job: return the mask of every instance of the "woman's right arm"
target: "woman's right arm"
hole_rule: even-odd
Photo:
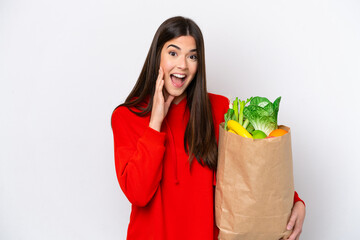
[[[162,175],[162,162],[165,151],[165,133],[160,132],[162,123],[167,113],[171,103],[174,97],[169,95],[165,102],[163,91],[164,82],[162,68],[160,68],[155,88],[155,93],[153,99],[153,105],[150,120],[144,126],[144,119],[134,114],[130,114],[128,110],[123,108],[119,108],[113,113],[112,120],[112,125],[114,137],[115,157],[115,163],[118,180],[123,191],[132,204],[140,206],[145,206],[151,199],[155,193],[159,185]]]
[[[155,193],[159,185],[162,175],[162,162],[165,150],[165,133],[159,132],[145,125],[141,124],[142,119],[134,114],[125,113],[127,110],[120,107],[114,112],[111,120],[114,138],[114,150],[116,174],[121,188],[128,199],[133,204],[139,206],[145,206],[151,199]]]

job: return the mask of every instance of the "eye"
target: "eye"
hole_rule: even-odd
[[[171,51],[170,50],[169,55],[174,56],[178,55],[173,51]]]
[[[189,58],[192,60],[196,61],[198,59],[197,55],[191,55]]]

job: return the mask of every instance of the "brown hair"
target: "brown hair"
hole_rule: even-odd
[[[206,82],[205,66],[204,43],[202,34],[200,29],[195,22],[190,19],[178,16],[169,19],[162,23],[155,34],[150,48],[141,72],[135,85],[123,104],[119,105],[129,107],[131,111],[139,116],[144,116],[152,112],[153,97],[149,97],[149,104],[145,107],[141,104],[147,96],[153,96],[155,91],[155,85],[160,65],[160,59],[161,51],[165,43],[170,40],[182,36],[191,36],[195,39],[198,59],[198,67],[197,72],[192,81],[186,89],[187,96],[187,105],[190,111],[190,117],[186,129],[184,139],[184,145],[185,151],[189,156],[190,165],[194,156],[201,165],[206,165],[211,169],[216,169],[217,161],[217,147],[213,122],[211,106],[207,91]],[[139,111],[131,110],[130,107],[133,107]]]

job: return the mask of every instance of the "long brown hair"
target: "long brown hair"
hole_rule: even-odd
[[[191,36],[195,39],[198,59],[198,67],[197,72],[192,81],[186,89],[187,96],[187,106],[190,111],[190,117],[186,129],[184,139],[184,145],[185,151],[189,156],[189,160],[191,165],[194,156],[201,165],[206,165],[211,169],[216,169],[217,163],[217,147],[213,122],[211,106],[207,91],[206,82],[205,64],[204,43],[202,34],[200,29],[196,23],[190,19],[178,16],[169,19],[162,23],[155,34],[140,75],[134,87],[126,99],[124,103],[118,106],[126,106],[133,112],[139,116],[144,116],[151,113],[156,81],[160,64],[161,51],[165,43],[170,40],[181,36]],[[147,96],[150,96],[148,105],[144,107],[145,106],[141,104]],[[130,107],[133,107],[139,111],[133,111]]]

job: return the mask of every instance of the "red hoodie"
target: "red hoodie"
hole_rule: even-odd
[[[210,240],[217,239],[218,231],[214,219],[214,172],[207,167],[202,166],[194,159],[190,167],[187,154],[184,149],[184,135],[189,116],[186,97],[180,103],[171,105],[162,125],[161,133],[149,127],[150,114],[144,117],[140,117],[133,113],[126,107],[120,107],[115,110],[112,116],[112,125],[114,137],[115,163],[117,177],[121,188],[132,205],[130,220],[127,235],[127,240],[193,240]],[[229,106],[229,100],[225,97],[209,93],[209,97],[212,107],[216,138],[218,142],[218,128]],[[301,200],[295,191],[294,202]]]

